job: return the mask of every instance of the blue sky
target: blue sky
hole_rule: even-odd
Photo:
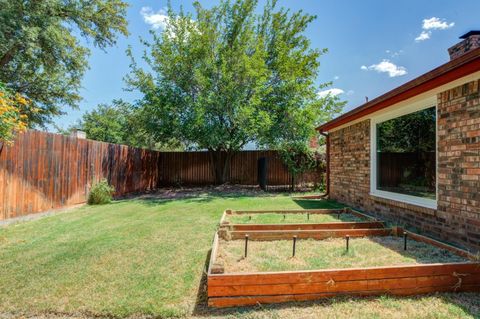
[[[449,0],[408,0],[396,1],[374,0],[300,0],[290,1],[282,0],[279,5],[295,10],[302,10],[318,17],[309,27],[306,34],[311,40],[312,47],[329,49],[329,53],[321,57],[321,65],[318,79],[318,83],[333,81],[333,85],[329,88],[333,94],[339,94],[342,99],[348,101],[344,112],[364,103],[366,97],[372,99],[448,61],[447,49],[461,40],[457,38],[468,31],[480,29],[479,15],[480,9],[480,1],[476,0],[453,1]],[[143,49],[139,41],[139,37],[150,38],[148,31],[154,27],[157,32],[161,32],[163,9],[167,4],[166,0],[158,1],[130,1],[128,16],[130,37],[120,37],[116,46],[108,48],[106,52],[93,48],[89,59],[90,67],[83,80],[83,88],[80,93],[83,99],[78,110],[66,109],[67,115],[56,118],[55,122],[58,126],[66,128],[77,121],[84,112],[92,110],[98,103],[108,103],[113,99],[121,98],[128,101],[132,101],[141,96],[135,92],[126,92],[123,78],[129,71],[129,59],[125,53],[127,46],[132,45],[135,56],[139,58]],[[192,1],[171,0],[173,6],[176,10],[181,6],[188,11],[192,11]],[[217,1],[199,1],[207,8]],[[260,8],[264,2],[260,1]]]

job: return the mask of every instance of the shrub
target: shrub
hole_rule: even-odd
[[[88,198],[88,204],[91,205],[106,204],[111,202],[113,194],[114,194],[115,190],[113,186],[109,185],[106,179],[102,179],[101,181],[93,185],[90,191]]]

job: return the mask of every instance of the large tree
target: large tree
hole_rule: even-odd
[[[145,121],[142,117],[143,115],[138,108],[131,104],[122,100],[114,100],[109,104],[100,104],[91,111],[84,113],[81,119],[73,126],[66,130],[59,129],[62,133],[69,134],[74,129],[79,129],[87,133],[87,138],[105,142],[160,150],[175,150],[182,149],[182,145],[177,140],[172,138],[171,140],[160,143],[151,136],[149,131],[146,131],[143,124]]]
[[[232,2],[224,1],[210,9],[205,9],[196,1],[194,15],[182,11],[175,13],[170,7],[165,30],[161,33],[152,32],[153,41],[145,43],[147,49],[143,57],[149,67],[148,71],[140,68],[132,57],[132,73],[126,78],[131,89],[138,89],[144,94],[140,104],[146,120],[145,126],[159,140],[175,137],[198,149],[207,149],[211,155],[216,183],[224,182],[230,160],[234,153],[250,142],[263,146],[276,146],[291,138],[306,142],[314,133],[315,124],[337,112],[341,106],[335,98],[318,99],[316,80],[322,51],[311,48],[309,39],[303,33],[315,17],[301,12],[290,13],[287,9],[276,9],[276,1],[268,2],[261,14],[256,13],[257,0],[237,0]]]
[[[118,33],[127,35],[126,2],[119,0],[0,0],[0,82],[4,82],[8,88],[28,98],[37,112],[28,113],[30,123],[42,125],[50,120],[52,116],[61,114],[64,106],[76,107],[81,98],[78,93],[83,75],[88,66],[87,59],[89,50],[78,41],[81,36],[102,50],[114,44]]]

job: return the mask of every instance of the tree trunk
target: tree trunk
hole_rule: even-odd
[[[234,153],[230,151],[226,151],[209,149],[210,157],[210,161],[211,161],[214,178],[214,182],[217,186],[223,184],[227,182],[227,173],[229,169],[231,159]]]

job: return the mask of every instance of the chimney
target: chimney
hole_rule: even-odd
[[[459,57],[468,52],[480,47],[480,31],[476,30],[477,31],[470,31],[459,38],[464,40],[448,49],[449,54],[450,56],[450,60],[453,60]]]
[[[86,139],[86,132],[76,129],[73,129],[70,134],[71,137],[74,137],[80,139]]]

